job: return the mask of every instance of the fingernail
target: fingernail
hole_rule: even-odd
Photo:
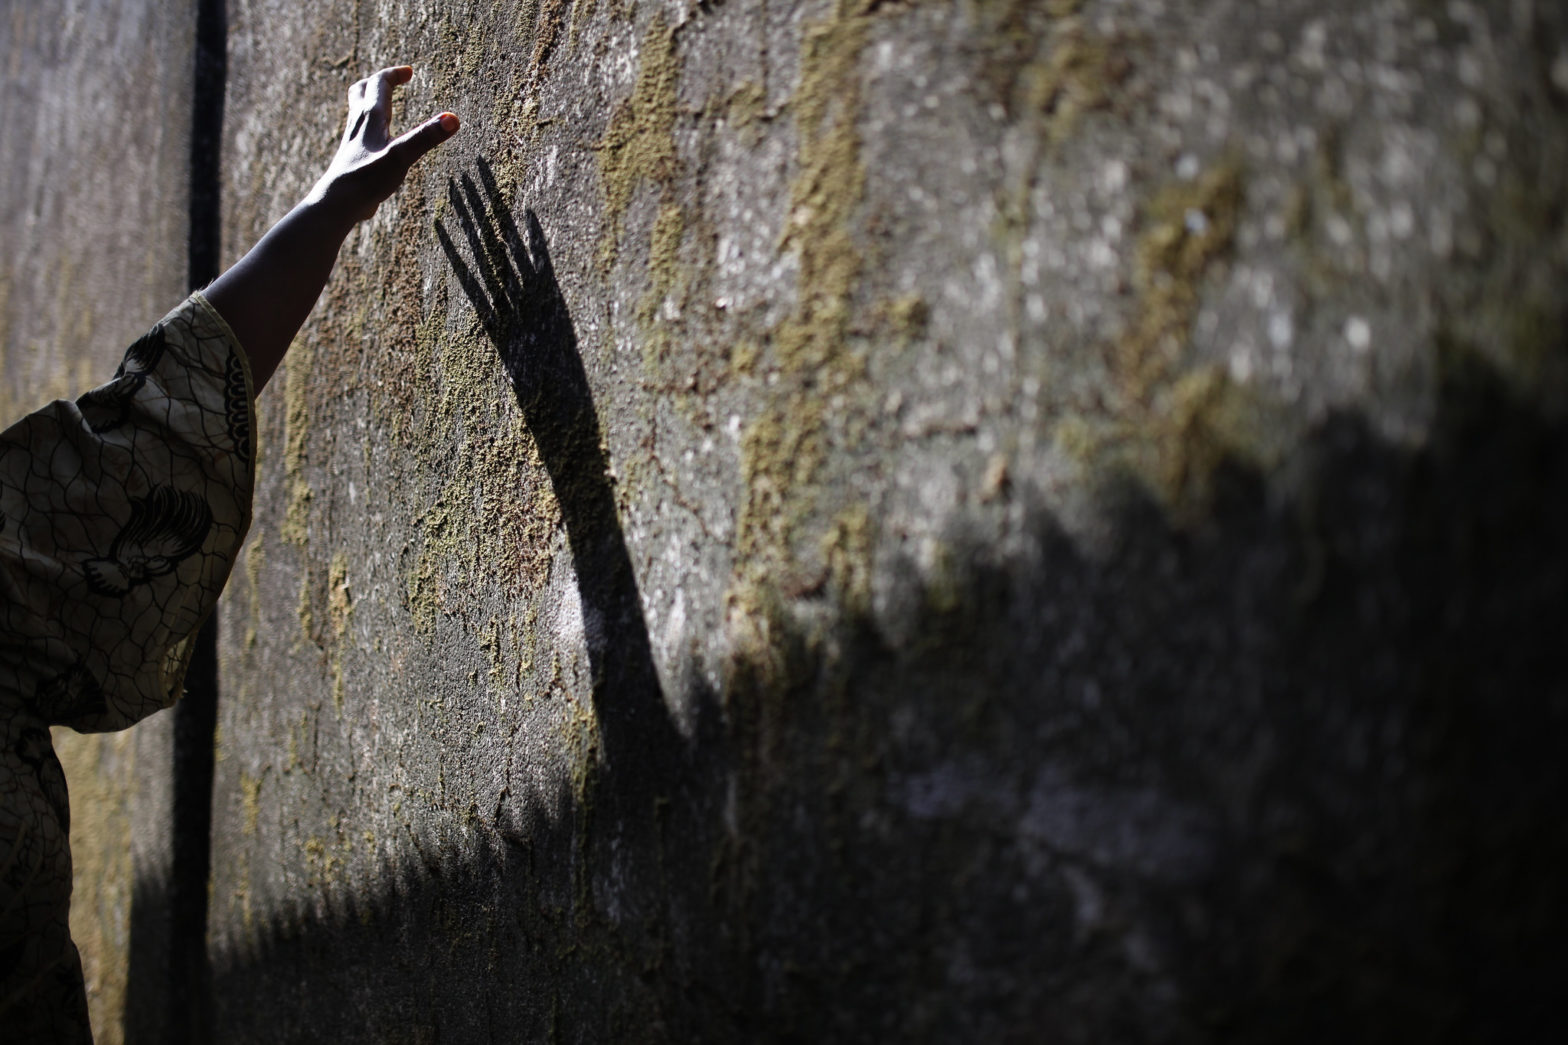
[[[448,112],[440,115],[439,119],[442,127],[448,134],[454,133],[459,129],[461,122],[459,118],[453,113]]]

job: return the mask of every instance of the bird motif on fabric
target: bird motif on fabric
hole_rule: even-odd
[[[172,572],[180,562],[200,549],[212,524],[212,510],[200,496],[168,487],[156,487],[146,497],[133,502],[130,518],[113,540],[108,555],[85,560],[84,568],[89,586],[100,595],[122,596],[133,587]]]
[[[93,433],[101,433],[118,427],[125,422],[131,400],[144,385],[147,377],[161,359],[166,346],[164,326],[160,323],[130,346],[110,382],[84,394],[76,400],[78,407]]]

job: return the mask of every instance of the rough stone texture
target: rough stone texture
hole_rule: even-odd
[[[46,6],[14,1],[0,4],[5,65],[0,107],[0,158],[6,176],[0,199],[0,230],[7,248],[0,264],[0,360],[0,414],[10,419],[54,397],[74,395],[110,377],[125,347],[183,296],[185,283],[186,215],[190,45],[190,12],[179,5],[72,0]]]
[[[125,348],[185,293],[188,119],[190,107],[191,15],[187,5],[117,0],[69,0],[48,4],[0,2],[0,243],[0,426],[56,397],[73,396],[110,378]],[[169,723],[157,719],[128,734],[87,737],[59,729],[54,738],[70,786],[75,886],[70,924],[82,954],[94,1035],[102,1045],[123,1041],[122,1018],[132,966],[155,967],[162,949],[154,926],[167,859]],[[144,901],[132,920],[133,892]]]
[[[450,107],[466,128],[348,243],[324,301],[263,399],[263,463],[255,531],[225,602],[211,929],[219,1041],[1505,1039],[1537,1025],[1563,973],[1565,496],[1568,53],[1561,5],[1289,0],[744,0],[251,3],[231,4],[224,237],[231,259],[295,201],[331,155],[349,82],[399,60],[419,70],[398,104],[403,125]]]

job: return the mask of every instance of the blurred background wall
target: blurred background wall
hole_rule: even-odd
[[[223,258],[231,262],[306,191],[334,150],[348,85],[380,66],[412,62],[398,125],[450,108],[466,123],[346,245],[332,284],[263,399],[256,525],[222,606],[208,937],[211,1036],[220,1041],[827,1040],[1300,1041],[1513,1038],[1540,1024],[1563,973],[1565,492],[1568,22],[1559,4],[1193,0],[524,0],[299,4],[232,0],[222,148]],[[66,351],[82,314],[33,289],[6,297],[5,386],[29,397],[87,375]],[[5,185],[6,227],[57,245],[78,217],[33,199],[106,200],[23,166]],[[163,770],[113,739],[71,762],[74,808],[105,773],[154,787]],[[6,79],[7,145],[19,98],[75,98],[92,82],[68,47],[48,69]],[[103,365],[180,290],[148,283],[143,311],[92,328]],[[164,139],[169,111],[130,94],[113,133]],[[105,905],[124,869],[78,887],[79,906]],[[136,70],[177,97],[188,61]],[[51,133],[31,148],[80,166],[75,137]],[[123,272],[130,245],[87,252]],[[105,813],[97,847],[127,821]]]

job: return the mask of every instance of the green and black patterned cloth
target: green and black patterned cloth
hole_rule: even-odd
[[[223,588],[249,524],[254,470],[254,393],[247,358],[226,323],[199,292],[186,300],[129,349],[113,380],[73,401],[57,400],[0,433],[0,1037],[15,1042],[90,1042],[80,960],[67,928],[72,873],[65,778],[52,748],[49,726],[67,726],[87,733],[123,729],[178,699],[194,638]]]

